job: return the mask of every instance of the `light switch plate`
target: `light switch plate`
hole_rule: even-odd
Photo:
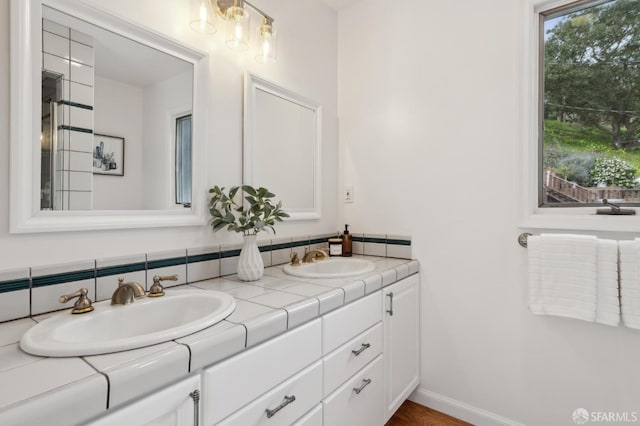
[[[346,185],[344,189],[344,203],[353,203],[354,199],[353,194],[353,185]]]

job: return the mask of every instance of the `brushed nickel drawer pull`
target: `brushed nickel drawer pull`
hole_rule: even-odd
[[[188,395],[192,398],[194,405],[194,421],[193,425],[195,426],[199,426],[199,413],[200,393],[197,389],[192,392]]]
[[[285,395],[284,400],[279,406],[273,409],[266,409],[265,412],[267,416],[267,418],[271,418],[272,417],[278,412],[285,407],[296,400],[296,399],[295,395],[289,396]]]
[[[358,350],[352,350],[353,355],[357,356],[359,355],[365,350],[369,348],[370,348],[371,344],[369,343],[365,343],[363,344],[362,344],[360,349]]]
[[[373,381],[370,379],[363,379],[362,384],[359,388],[355,388],[354,386],[353,391],[357,394],[358,394],[368,385]]]
[[[393,316],[393,299],[394,295],[393,292],[389,292],[387,295],[390,299],[390,309],[386,311],[391,316]]]

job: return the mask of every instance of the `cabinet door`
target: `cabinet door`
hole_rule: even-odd
[[[160,391],[88,423],[88,425],[95,426],[148,425],[159,426],[174,426],[197,425],[200,415],[200,375],[190,377]]]
[[[419,384],[419,356],[420,346],[419,323],[419,275],[415,274],[383,289],[383,323],[385,391],[385,423]]]
[[[316,407],[293,424],[293,426],[323,426],[322,404],[320,402]]]
[[[381,405],[383,398],[383,361],[384,355],[379,355],[375,360],[354,375],[323,401],[324,426],[383,426],[384,409]]]

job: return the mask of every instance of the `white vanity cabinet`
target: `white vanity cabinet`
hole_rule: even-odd
[[[204,425],[209,426],[216,424],[235,425],[243,426],[247,424],[291,424],[310,410],[320,401],[322,389],[322,371],[319,361],[321,357],[321,320],[317,319],[310,322],[233,357],[208,368],[203,371],[203,389]],[[275,413],[269,417],[267,410]]]
[[[362,425],[383,426],[383,373],[382,354],[383,344],[380,306],[382,302],[381,292],[378,291],[338,310],[323,316],[323,347],[324,381],[323,420],[325,426],[346,425]]]
[[[415,274],[382,289],[383,297],[382,309],[383,313],[384,365],[384,381],[385,385],[384,398],[384,422],[386,422],[419,384],[420,371],[420,360],[419,356],[420,346],[419,323],[419,274]]]
[[[120,425],[125,424],[170,426],[175,425],[233,426],[260,425],[330,426],[353,425],[383,426],[419,383],[419,274],[415,274],[234,356],[204,369],[167,388],[90,422],[92,426]],[[195,391],[201,392],[199,401],[194,395]]]
[[[128,425],[171,426],[198,425],[201,416],[200,403],[201,382],[200,375],[193,375],[140,400],[136,401],[87,423],[91,426],[117,426]]]

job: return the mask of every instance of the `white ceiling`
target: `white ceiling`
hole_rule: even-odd
[[[324,2],[334,9],[338,11],[342,9],[346,8],[362,0],[323,0]]]

